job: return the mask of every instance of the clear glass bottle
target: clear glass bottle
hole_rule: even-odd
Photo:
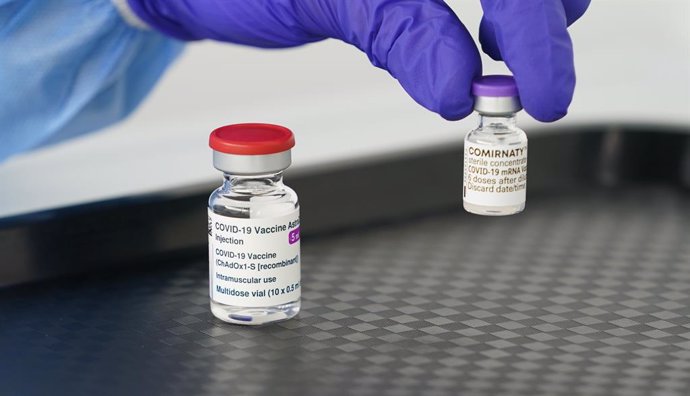
[[[247,325],[259,325],[293,318],[300,311],[300,297],[299,206],[297,194],[283,183],[283,172],[290,164],[290,148],[295,145],[292,132],[283,127],[266,124],[240,124],[219,128],[212,133],[210,145],[214,150],[214,166],[224,173],[224,184],[212,193],[209,200],[209,238],[210,304],[213,315],[226,322]]]
[[[527,173],[527,137],[525,132],[516,126],[516,113],[522,109],[515,84],[511,76],[485,76],[473,83],[473,93],[475,97],[475,109],[479,114],[479,127],[468,133],[465,138],[465,154],[463,178],[463,205],[466,211],[480,215],[499,216],[516,214],[524,210],[525,204]]]

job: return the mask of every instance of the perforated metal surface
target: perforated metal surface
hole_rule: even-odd
[[[108,276],[29,286],[0,292],[0,395],[156,394],[299,395],[469,395],[498,394],[531,395],[687,395],[690,388],[690,197],[666,188],[633,191],[531,200],[525,214],[508,218],[485,218],[453,213],[303,241],[303,311],[297,319],[262,328],[245,328],[223,324],[212,317],[207,308],[207,265],[203,260],[172,268],[128,275]]]

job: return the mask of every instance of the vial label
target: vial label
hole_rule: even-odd
[[[238,219],[215,214],[209,209],[208,216],[210,283],[210,294],[214,301],[223,304],[244,307],[264,307],[284,304],[298,300],[300,296],[300,229],[299,210],[281,217],[250,219]]]
[[[464,201],[472,204],[486,206],[501,206],[518,205],[524,203],[526,199],[527,161],[527,142],[523,145],[483,145],[465,141],[464,162],[463,195]]]

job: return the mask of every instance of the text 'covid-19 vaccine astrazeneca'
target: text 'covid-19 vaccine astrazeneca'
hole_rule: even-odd
[[[516,85],[513,77],[500,75],[483,76],[472,84],[472,92],[475,97],[475,109],[480,115],[480,126],[466,135],[464,145],[463,202],[464,209],[471,213],[490,216],[500,216],[516,214],[525,208],[527,179],[527,137],[524,131],[516,126],[516,113],[522,109]]]
[[[295,144],[294,135],[290,130],[281,126],[268,124],[237,124],[218,128],[211,133],[210,146],[213,150],[213,165],[224,174],[224,184],[212,193],[209,200],[208,215],[210,296],[211,311],[218,318],[227,322],[245,325],[261,325],[294,317],[300,310],[301,281],[300,276],[300,215],[297,194],[283,183],[283,171],[291,165],[291,149]]]

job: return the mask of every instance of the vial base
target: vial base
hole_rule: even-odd
[[[262,325],[286,320],[294,317],[300,312],[300,300],[281,305],[266,307],[242,307],[222,304],[211,300],[209,305],[214,316],[225,322],[241,325]]]
[[[487,206],[474,204],[463,201],[463,206],[466,211],[474,214],[488,216],[506,216],[515,214],[519,213],[523,211],[525,207],[525,202],[516,205],[498,206]]]

